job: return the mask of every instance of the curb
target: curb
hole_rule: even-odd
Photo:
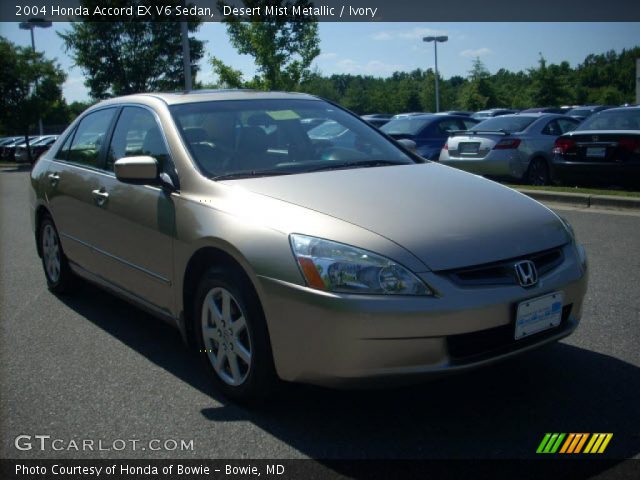
[[[640,198],[633,197],[615,196],[599,195],[575,193],[546,191],[522,189],[518,189],[518,191],[536,200],[543,202],[557,203],[576,207],[589,208],[593,207],[596,208],[624,210],[640,210]]]

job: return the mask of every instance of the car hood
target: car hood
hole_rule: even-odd
[[[569,241],[568,233],[559,218],[546,207],[516,191],[480,177],[429,161],[425,164],[364,168],[226,181],[224,183],[332,216],[383,236],[408,250],[432,270],[444,270],[482,264],[516,257],[556,247]],[[368,245],[356,245],[366,249]]]

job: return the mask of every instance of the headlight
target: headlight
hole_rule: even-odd
[[[327,291],[346,293],[378,294],[421,295],[433,295],[432,291],[414,274],[402,266],[389,259],[362,249],[339,243],[314,237],[297,234],[291,234],[290,239],[292,248],[305,280],[310,287]]]
[[[564,226],[572,241],[575,242],[576,238],[574,230],[570,223],[564,217],[560,216],[558,216],[564,225]]]

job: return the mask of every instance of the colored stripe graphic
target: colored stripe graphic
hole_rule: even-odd
[[[584,451],[584,453],[590,453],[591,450],[594,443],[595,443],[597,436],[597,434],[593,434],[586,447]]]
[[[559,453],[564,454],[567,450],[573,441],[575,437],[575,433],[570,433],[562,447]]]
[[[575,449],[574,453],[580,453],[589,435],[588,433],[584,433],[583,432],[582,437]]]
[[[605,439],[601,445],[599,450],[598,452],[599,454],[603,453],[606,448],[611,440],[613,435],[612,433],[607,433]]]
[[[546,433],[537,448],[536,453],[541,454],[553,454],[557,453],[564,454],[580,454],[578,453],[600,454],[604,452],[613,437],[613,433],[571,433],[567,434],[563,433]]]
[[[536,453],[543,453],[544,448],[545,446],[552,434],[550,433],[546,433],[538,447],[536,451]]]

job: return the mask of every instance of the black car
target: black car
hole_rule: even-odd
[[[557,138],[553,152],[552,167],[552,176],[555,181],[567,184],[585,183],[590,184],[616,184],[640,187],[640,107],[623,107],[604,110],[589,117],[573,131]]]
[[[597,112],[612,108],[614,108],[613,106],[599,105],[587,105],[583,106],[574,107],[565,114],[582,121]]]
[[[448,115],[428,114],[424,115],[414,115],[395,118],[379,129],[395,139],[409,139],[416,143],[416,152],[424,158],[435,160],[439,158],[440,152],[450,135],[457,131],[465,131],[473,127],[478,121],[469,117]]]

